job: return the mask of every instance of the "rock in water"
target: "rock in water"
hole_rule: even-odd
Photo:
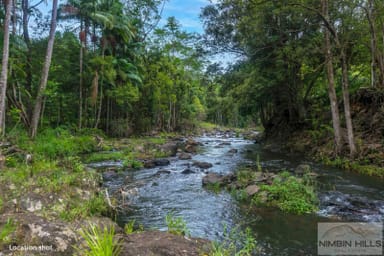
[[[233,154],[237,153],[239,151],[236,149],[232,149],[228,151],[228,153]]]
[[[202,184],[203,186],[217,184],[222,184],[223,180],[223,176],[219,174],[215,173],[208,173],[207,175],[203,177],[202,182]]]
[[[192,158],[191,154],[187,153],[183,153],[185,152],[181,153],[180,153],[178,157],[180,160],[188,160]]]
[[[156,166],[166,166],[170,164],[170,161],[167,159],[155,159],[154,162]]]
[[[196,172],[188,168],[184,170],[180,173],[185,174],[192,174]]]
[[[207,162],[203,162],[195,161],[193,164],[193,166],[195,166],[201,169],[207,169],[212,167],[213,166],[212,164]]]
[[[304,175],[302,174],[308,173],[312,170],[311,169],[310,165],[306,164],[301,164],[297,166],[295,170],[295,174],[300,175]]]

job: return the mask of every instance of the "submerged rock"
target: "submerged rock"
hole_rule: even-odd
[[[119,176],[117,172],[113,170],[109,170],[111,171],[104,172],[102,175],[104,181],[112,181],[118,178]]]
[[[239,151],[236,149],[230,149],[228,152],[228,153],[233,154],[237,153]]]
[[[155,175],[168,174],[172,173],[170,172],[172,171],[162,169],[158,171]]]
[[[155,159],[154,162],[156,166],[166,166],[170,164],[170,163],[169,159]]]
[[[196,172],[188,168],[184,170],[180,173],[185,174],[193,174]]]

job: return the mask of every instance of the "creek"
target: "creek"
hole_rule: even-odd
[[[384,199],[383,181],[377,178],[364,176],[325,166],[308,161],[300,155],[289,155],[264,149],[261,144],[255,144],[251,141],[240,138],[231,133],[219,133],[194,138],[202,143],[201,150],[189,160],[180,160],[176,157],[169,158],[171,164],[166,166],[123,172],[112,180],[107,180],[103,183],[109,190],[111,194],[116,193],[122,186],[127,192],[124,197],[125,203],[129,205],[129,209],[118,216],[118,222],[123,225],[133,219],[143,225],[145,229],[153,229],[166,230],[165,216],[170,212],[184,219],[192,236],[205,238],[218,241],[222,240],[226,228],[243,230],[247,227],[251,228],[261,249],[260,255],[317,255],[317,223],[322,222],[347,221],[374,222],[382,222],[384,218]],[[252,207],[242,204],[235,200],[227,190],[216,193],[202,187],[202,179],[208,171],[223,174],[233,173],[240,164],[254,163],[259,158],[262,169],[275,170],[285,169],[293,171],[299,164],[306,164],[311,166],[312,171],[318,173],[317,184],[317,189],[320,202],[319,211],[314,214],[298,215],[288,214],[274,208]],[[192,165],[192,161],[210,162],[213,166],[207,170],[202,170]],[[105,162],[92,164],[93,167],[102,167],[122,164],[118,163]],[[182,173],[187,169],[191,171]]]

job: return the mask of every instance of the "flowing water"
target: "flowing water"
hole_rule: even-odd
[[[146,229],[155,229],[166,230],[165,216],[172,211],[175,216],[181,216],[185,221],[192,236],[201,237],[220,241],[224,237],[225,228],[242,230],[246,227],[250,227],[257,238],[258,244],[261,249],[260,255],[316,255],[317,227],[317,222],[348,221],[379,222],[384,220],[384,181],[376,178],[362,176],[312,163],[296,155],[287,155],[266,150],[260,145],[224,133],[196,138],[202,145],[202,151],[193,156],[192,160],[180,160],[176,158],[170,158],[171,164],[167,166],[126,172],[104,182],[111,194],[116,193],[120,187],[124,187],[125,195],[124,199],[126,204],[130,205],[129,209],[118,217],[118,222],[123,224],[133,219],[138,223],[143,224]],[[260,158],[260,164],[265,168],[271,170],[282,169],[293,170],[300,164],[309,164],[314,172],[319,173],[318,184],[318,192],[320,200],[320,210],[316,214],[304,215],[296,215],[288,214],[272,208],[259,208],[250,210],[246,205],[239,204],[228,192],[224,191],[217,193],[202,188],[202,179],[206,172],[191,165],[192,161],[210,162],[214,166],[207,171],[225,174],[234,172],[239,164],[248,163]],[[119,165],[119,162],[100,163],[99,166],[108,165]],[[192,170],[187,174],[181,173],[186,169]],[[232,149],[237,149],[237,153],[228,153]]]

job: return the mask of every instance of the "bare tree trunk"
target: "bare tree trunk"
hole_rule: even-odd
[[[372,0],[369,0],[367,4],[369,5],[365,8],[365,10],[368,22],[370,28],[371,44],[371,59],[372,57],[371,64],[371,87],[375,86],[376,62],[378,64],[379,72],[379,83],[381,87],[384,86],[384,64],[383,55],[379,50],[377,44],[378,44],[377,33],[375,26],[374,4]]]
[[[327,71],[328,83],[328,93],[330,101],[332,117],[332,122],[334,131],[335,143],[335,152],[337,156],[341,152],[342,142],[341,138],[342,138],[341,134],[340,117],[338,106],[337,98],[335,88],[334,70],[333,65],[333,59],[332,55],[330,37],[330,33],[328,29],[324,27],[325,45],[325,51]],[[322,4],[323,6],[323,15],[328,19],[328,0],[323,0]]]
[[[5,117],[6,103],[5,105],[6,98],[7,80],[8,76],[9,44],[9,32],[10,34],[9,28],[11,16],[11,10],[13,5],[13,1],[11,0],[7,0],[9,1],[5,1],[6,12],[5,16],[4,27],[3,50],[2,59],[2,65],[0,79],[0,134],[4,136],[5,130]]]
[[[348,71],[348,67],[347,60],[344,48],[342,48],[341,51],[342,73],[342,86],[344,107],[346,126],[347,128],[348,142],[350,150],[350,155],[353,159],[356,153],[356,149],[354,139],[353,127],[350,109],[349,85]]]
[[[31,64],[32,60],[31,45],[28,26],[29,14],[29,0],[22,0],[22,9],[23,15],[22,19],[23,33],[24,40],[26,44],[27,48],[26,59],[25,71],[26,73],[26,82],[25,87],[29,94],[32,94],[32,73]],[[31,111],[32,109],[31,99],[28,97],[26,102],[27,110],[28,123],[30,123],[30,119],[32,115]]]
[[[79,79],[79,120],[78,127],[80,131],[82,128],[83,107],[83,61],[84,51],[83,42],[79,42],[81,43],[80,49],[79,66],[80,64]]]
[[[30,135],[33,139],[36,135],[40,117],[44,94],[45,89],[47,84],[52,55],[55,36],[56,27],[57,21],[57,10],[58,0],[53,0],[51,23],[48,43],[47,50],[40,83],[32,116],[31,125]]]

